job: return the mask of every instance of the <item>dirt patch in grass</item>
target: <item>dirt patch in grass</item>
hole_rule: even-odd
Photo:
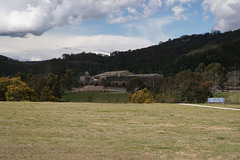
[[[233,128],[223,127],[214,126],[212,127],[206,128],[206,130],[221,131],[233,131],[234,129]]]
[[[158,134],[165,134],[167,132],[165,131],[157,131]]]
[[[158,126],[165,127],[178,127],[176,125],[170,124],[161,124]]]
[[[237,130],[235,127],[235,129],[227,127],[211,126],[213,127],[195,127],[193,128],[198,129],[210,131],[230,131]]]

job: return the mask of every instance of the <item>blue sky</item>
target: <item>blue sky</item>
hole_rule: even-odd
[[[121,51],[142,48],[172,39],[177,38],[183,35],[200,34],[215,30],[219,30],[223,32],[240,28],[240,0],[144,0],[17,0],[1,0],[0,5],[0,53],[11,58],[22,60],[42,60],[60,57],[64,53],[94,52],[107,54],[114,51]]]

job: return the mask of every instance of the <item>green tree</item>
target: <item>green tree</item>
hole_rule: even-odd
[[[203,78],[205,67],[205,65],[202,61],[202,64],[201,62],[195,70],[195,72],[199,72],[201,76],[203,82]]]
[[[156,89],[157,89],[156,93],[158,93],[162,95],[163,97],[168,95],[169,99],[171,94],[171,93],[175,92],[175,85],[173,77],[169,76],[167,77],[166,77],[162,79],[159,80],[156,84]]]
[[[174,79],[175,83],[176,86],[178,90],[181,90],[188,85],[188,83],[194,80],[195,81],[200,81],[201,79],[201,78],[200,74],[195,72],[191,72],[191,70],[187,70],[185,71],[179,72],[175,77]]]
[[[134,77],[136,78],[131,78],[129,82],[126,86],[127,92],[133,93],[144,88],[145,88],[145,84],[144,83],[139,77]]]
[[[17,72],[14,76],[15,77],[20,77],[20,80],[25,82],[26,78],[26,74],[21,72]]]
[[[199,81],[191,80],[187,82],[185,86],[184,85],[180,91],[181,99],[182,102],[191,103],[196,103],[198,102],[198,98],[200,93],[199,92],[199,87],[200,83]]]
[[[205,103],[208,97],[212,97],[212,85],[215,84],[211,81],[203,82],[201,81],[201,77],[199,72],[191,72],[189,69],[188,71],[184,71],[179,73],[175,76],[175,82],[177,86],[178,91],[180,94],[180,99],[182,102],[193,103]]]
[[[39,98],[40,96],[41,93],[40,93],[42,90],[46,85],[46,79],[43,77],[39,78],[33,77],[29,80],[28,85],[31,89],[32,88],[37,94]]]
[[[73,81],[72,74],[70,70],[68,70],[64,76],[62,76],[60,81],[62,86],[62,89],[70,91],[72,90]]]
[[[51,91],[53,95],[54,96],[60,99],[62,97],[62,93],[60,80],[59,76],[51,73],[49,73],[48,76],[47,75],[45,82],[46,80],[46,85],[44,86],[47,86]]]
[[[59,99],[54,96],[49,88],[49,87],[46,86],[42,89],[40,97],[40,101],[51,102],[56,102],[61,100]]]
[[[209,81],[201,83],[199,87],[200,93],[201,94],[197,95],[201,97],[198,97],[198,101],[199,103],[203,103],[206,102],[207,98],[213,97],[212,88],[214,84],[212,81]]]
[[[217,89],[218,88],[223,90],[225,88],[224,84],[227,80],[226,76],[227,72],[225,68],[221,66],[221,64],[216,62],[214,63],[212,63],[207,66],[204,71],[203,77],[204,81],[210,81],[214,82],[214,87]]]

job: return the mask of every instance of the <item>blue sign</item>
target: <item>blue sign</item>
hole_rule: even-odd
[[[225,98],[208,98],[208,104],[211,103],[223,103],[224,105],[225,101]]]

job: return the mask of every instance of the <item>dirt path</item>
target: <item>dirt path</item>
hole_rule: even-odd
[[[190,104],[186,104],[180,103],[182,104],[178,104],[180,105],[193,106],[207,108],[211,108],[218,109],[229,110],[240,111],[240,109],[230,108],[222,107],[208,106],[204,105]]]

